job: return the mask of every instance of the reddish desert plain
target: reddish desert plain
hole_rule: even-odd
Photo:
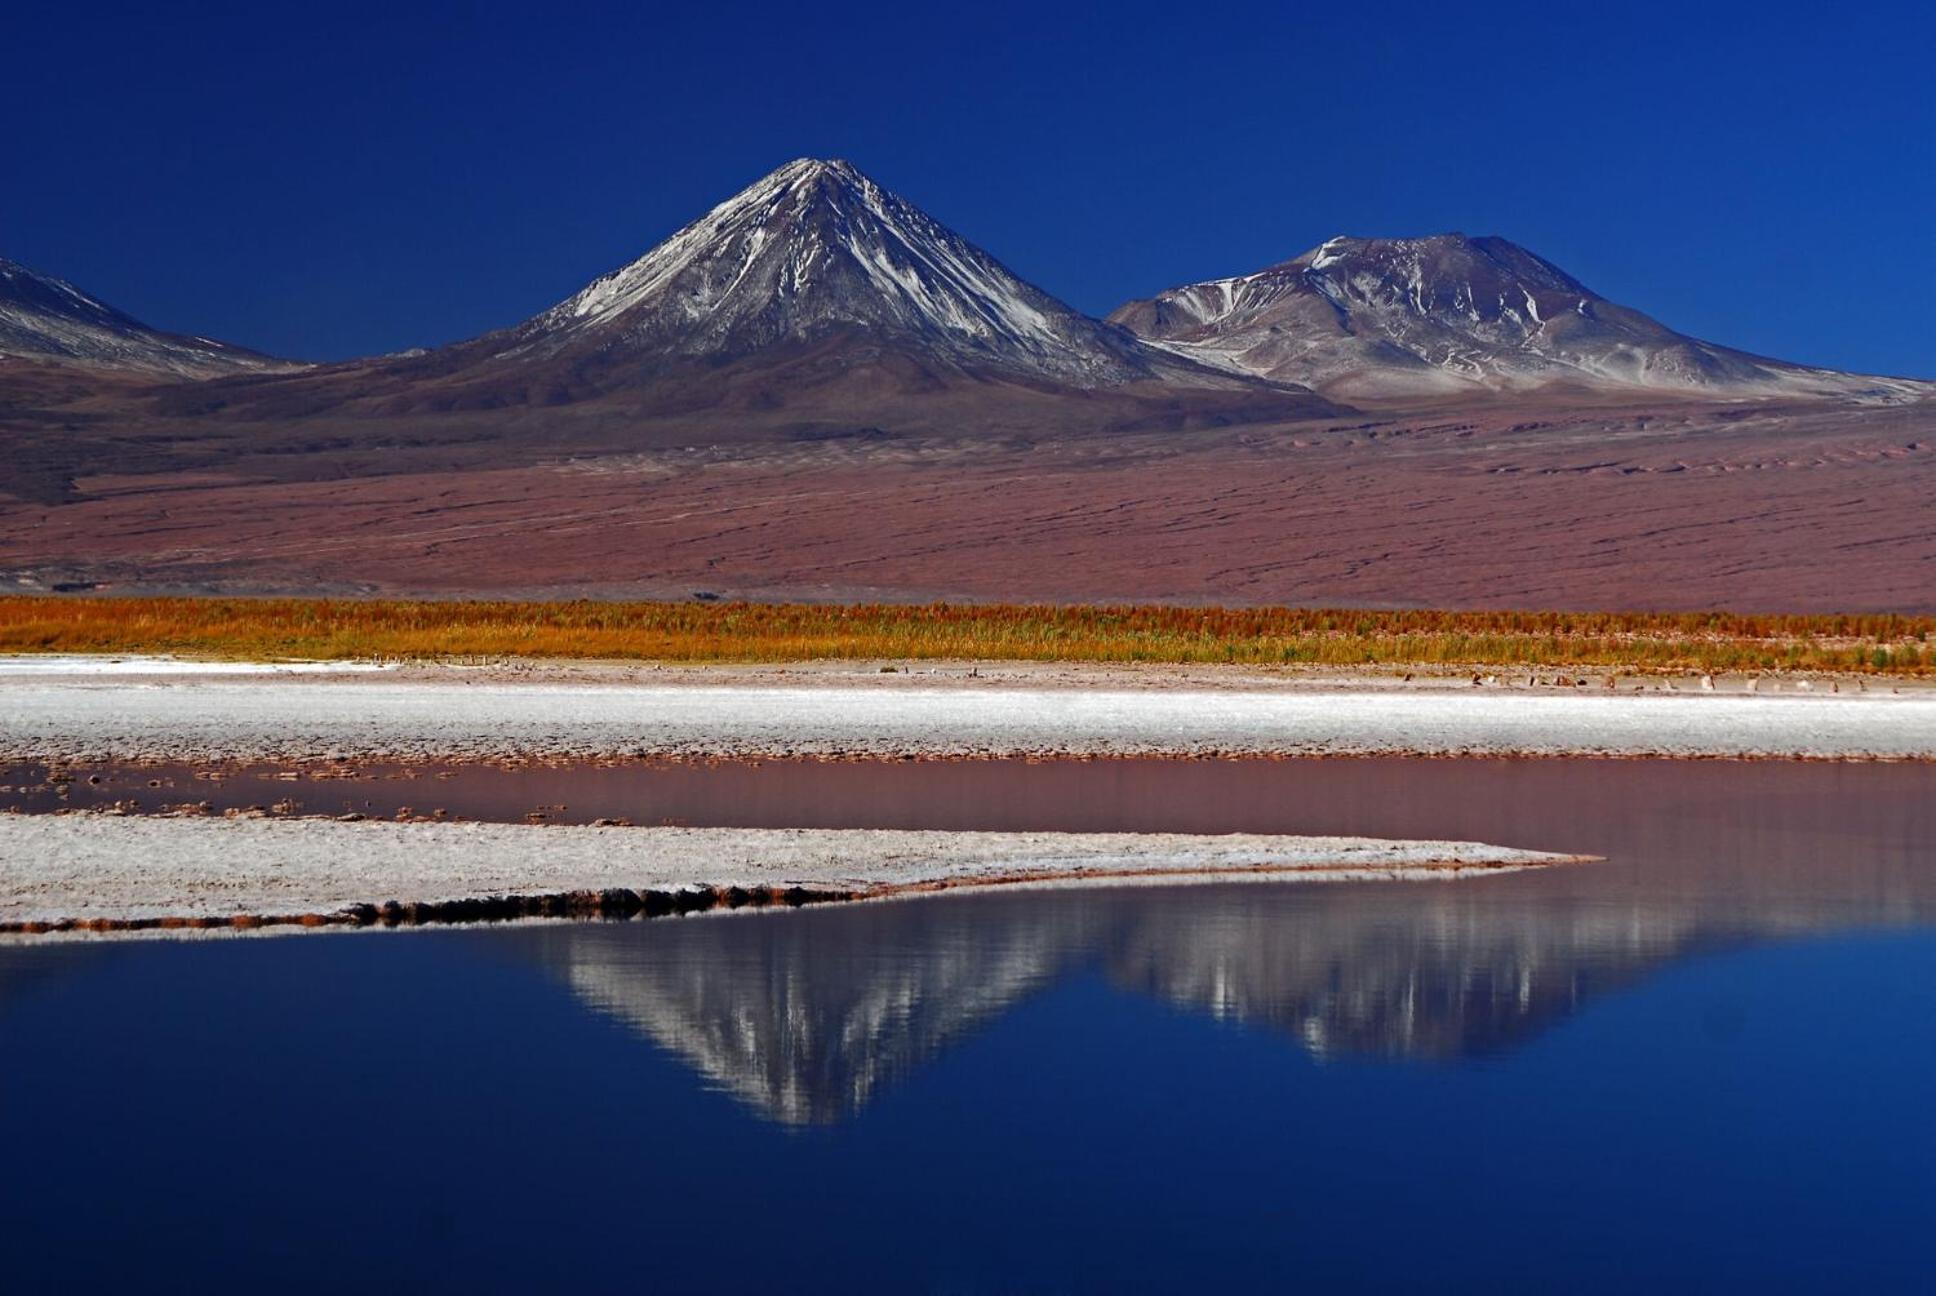
[[[1546,396],[1442,409],[1371,411],[1291,422],[974,433],[764,430],[743,440],[685,439],[667,424],[636,435],[603,416],[518,412],[461,421],[126,422],[18,431],[0,486],[0,573],[17,590],[92,586],[116,591],[265,592],[840,600],[1121,601],[1332,606],[1708,609],[1793,612],[1936,611],[1936,405],[1693,401],[1667,397],[1614,405]]]

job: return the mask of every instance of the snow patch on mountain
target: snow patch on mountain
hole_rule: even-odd
[[[782,167],[724,202],[644,255],[505,335],[500,355],[551,355],[581,350],[736,359],[784,342],[809,342],[844,333],[911,346],[920,354],[969,368],[1019,372],[1085,385],[1104,385],[1181,372],[1208,386],[1224,382],[1072,309],[1017,277],[989,255],[843,161],[800,159]]]
[[[293,367],[284,362],[208,338],[178,335],[155,330],[60,279],[38,273],[0,257],[0,356],[188,378],[199,378]]]
[[[1936,395],[1936,383],[1855,375],[1772,360],[1679,334],[1640,312],[1609,302],[1548,261],[1504,239],[1453,234],[1417,239],[1334,238],[1293,260],[1253,274],[1188,285],[1123,307],[1109,317],[1149,341],[1203,364],[1349,396],[1408,396],[1524,389],[1563,383],[1592,388],[1636,388],[1753,396],[1820,396],[1893,403]]]

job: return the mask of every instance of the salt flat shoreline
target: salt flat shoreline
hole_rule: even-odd
[[[73,814],[0,817],[0,932],[21,936],[91,929],[288,925],[323,926],[550,915],[627,915],[727,905],[861,899],[962,887],[1247,880],[1316,881],[1450,878],[1577,862],[1585,858],[1464,842],[1258,835],[958,832],[850,829],[626,828],[237,819],[191,820]]]
[[[1810,677],[1631,679],[1600,687],[1571,672],[1530,674],[1279,672],[1249,668],[1060,667],[1031,664],[927,664],[889,673],[845,663],[792,667],[666,667],[557,663],[346,671],[223,663],[207,671],[134,659],[17,657],[0,662],[0,759],[19,761],[421,760],[468,761],[660,758],[974,758],[1076,756],[1558,756],[1936,760],[1936,689],[1920,681]]]

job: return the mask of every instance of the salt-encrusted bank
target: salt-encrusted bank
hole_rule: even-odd
[[[1215,688],[1188,674],[1182,687],[1073,686],[1021,680],[883,684],[809,673],[783,682],[693,671],[665,673],[679,682],[651,684],[652,671],[578,681],[553,675],[528,682],[453,671],[354,676],[302,675],[224,676],[91,674],[70,658],[56,671],[0,676],[0,759],[326,759],[342,756],[448,760],[539,757],[828,755],[917,756],[1248,754],[1599,755],[1701,757],[1936,758],[1936,691],[1915,688],[1898,695],[1823,682],[1817,692],[1650,692],[1472,687],[1297,687],[1285,682]]]
[[[1465,842],[1255,835],[1103,834],[589,827],[233,819],[169,819],[79,814],[0,817],[0,929],[18,931],[47,925],[344,916],[359,908],[373,920],[382,906],[435,906],[496,898],[703,893],[775,899],[792,892],[816,898],[849,898],[961,885],[1252,878],[1311,880],[1452,877],[1570,862],[1579,858]],[[528,912],[515,908],[477,911],[479,915]]]

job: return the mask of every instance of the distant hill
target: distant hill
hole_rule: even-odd
[[[759,427],[806,433],[944,426],[972,429],[1135,423],[1155,416],[1220,423],[1328,414],[1334,407],[1293,384],[1273,383],[1199,364],[1083,314],[1018,278],[988,254],[844,162],[800,159],[765,176],[633,261],[519,325],[442,348],[324,368],[288,379],[233,386],[220,397],[229,412],[287,418],[335,409],[388,416],[589,405],[622,412],[633,420],[679,418],[688,430],[719,418],[737,438]]]
[[[1505,239],[1448,234],[1416,239],[1335,238],[1289,261],[1248,275],[1187,285],[1122,306],[1109,319],[1182,356],[1237,372],[1306,385],[1339,397],[1458,395],[1562,385],[1586,389],[1682,391],[1719,396],[1833,397],[1892,402],[1936,393],[1936,383],[1861,376],[1767,359],[1680,334],[1638,311],[1608,301],[1550,262]]]
[[[290,364],[225,342],[164,332],[150,327],[91,296],[66,281],[40,274],[0,257],[0,357],[190,379],[292,368]]]

